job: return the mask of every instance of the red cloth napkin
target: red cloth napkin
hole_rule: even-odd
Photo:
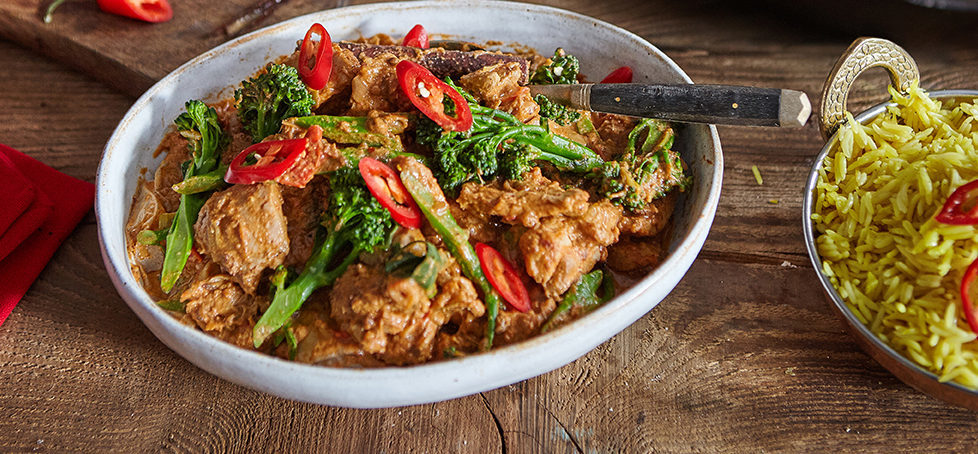
[[[0,261],[0,325],[8,317],[14,307],[18,303],[63,241],[92,207],[94,200],[94,185],[61,173],[7,146],[0,144],[0,156],[5,156],[28,181],[33,182],[37,195],[43,194],[50,202],[50,214],[46,216],[42,225]],[[0,211],[7,212],[6,204],[0,206]],[[17,222],[28,213],[23,213],[13,222]]]
[[[37,191],[30,206],[20,215],[0,237],[0,262],[11,252],[42,226],[49,216],[52,210],[52,204],[49,197],[42,191]]]
[[[35,199],[35,186],[21,174],[5,154],[0,153],[0,193],[4,200],[3,207],[0,211],[0,235],[4,234],[7,230],[31,205]]]

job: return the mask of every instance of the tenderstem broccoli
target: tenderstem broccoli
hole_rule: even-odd
[[[307,261],[303,270],[294,280],[286,285],[284,280],[277,280],[272,302],[253,328],[253,340],[255,348],[260,347],[264,341],[285,325],[315,290],[330,285],[364,252],[370,252],[386,241],[394,227],[392,216],[368,191],[364,182],[358,171],[353,168],[343,168],[332,173],[328,176],[331,188],[329,208],[312,254]]]
[[[269,64],[261,74],[242,83],[242,87],[234,92],[239,118],[245,130],[251,137],[253,142],[256,143],[279,130],[283,119],[298,116],[309,115],[314,101],[300,77],[296,68],[281,64]]]
[[[207,174],[217,169],[221,151],[230,140],[219,124],[216,111],[199,100],[189,100],[185,106],[185,112],[176,118],[174,122],[178,128],[179,134],[188,140],[188,146],[191,151],[191,159],[185,164],[184,181],[191,180],[197,176]],[[161,274],[161,287],[164,292],[169,292],[175,285],[185,266],[193,245],[193,226],[197,219],[199,211],[210,195],[206,191],[190,194],[181,194],[178,208],[166,236],[164,258]]]
[[[543,85],[548,84],[573,84],[577,83],[577,76],[579,72],[579,62],[577,58],[566,53],[562,48],[558,48],[548,64],[538,67],[530,79],[530,83]]]
[[[597,190],[598,194],[633,211],[639,211],[653,200],[664,196],[672,189],[677,187],[684,191],[691,181],[684,171],[684,166],[678,153],[671,149],[675,137],[674,132],[668,123],[653,119],[642,119],[628,135],[626,150],[615,160],[608,162],[591,173],[590,177],[597,182]]]
[[[416,142],[433,149],[433,168],[442,187],[453,193],[464,183],[470,181],[484,181],[500,175],[510,179],[519,179],[522,174],[532,168],[535,161],[546,161],[562,171],[587,172],[604,164],[602,158],[585,146],[550,132],[545,126],[525,124],[509,113],[479,105],[470,95],[447,80],[456,89],[466,98],[473,116],[473,127],[467,132],[447,131],[426,118],[419,119],[415,132]]]
[[[542,94],[539,94],[534,97],[534,101],[540,106],[539,116],[553,120],[558,124],[564,126],[577,121],[581,118],[581,114],[563,105],[554,102]]]

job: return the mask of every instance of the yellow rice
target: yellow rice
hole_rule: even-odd
[[[896,103],[867,125],[860,125],[847,113],[848,123],[840,129],[838,145],[828,154],[819,170],[813,219],[818,235],[816,241],[823,269],[854,315],[884,342],[922,367],[935,373],[941,381],[954,381],[978,390],[978,345],[961,308],[959,288],[963,272],[978,255],[978,236],[975,227],[939,224],[934,219],[946,199],[958,186],[978,178],[978,104],[944,105],[914,85],[906,97],[890,87],[891,100]]]

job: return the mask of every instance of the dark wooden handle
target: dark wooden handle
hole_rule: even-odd
[[[594,84],[590,91],[590,108],[595,111],[661,119],[673,121],[760,126],[782,126],[781,89],[734,86],[689,84],[675,85],[610,84]]]

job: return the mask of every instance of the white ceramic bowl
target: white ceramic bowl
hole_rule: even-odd
[[[658,49],[632,33],[589,17],[549,7],[507,2],[463,1],[421,1],[357,6],[314,13],[254,32],[204,53],[166,76],[137,100],[109,139],[98,171],[96,205],[101,251],[112,281],[129,306],[159,339],[180,355],[205,370],[235,383],[290,399],[333,405],[366,408],[419,404],[449,399],[505,386],[552,370],[576,359],[626,327],[653,308],[675,287],[700,251],[713,220],[718,202],[723,165],[719,139],[713,126],[691,125],[680,128],[677,144],[694,177],[693,189],[683,194],[674,216],[674,231],[667,260],[652,273],[596,311],[571,324],[519,344],[459,359],[409,367],[368,369],[338,369],[294,363],[232,346],[180,323],[156,306],[130,271],[124,240],[124,227],[141,167],[155,169],[160,161],[151,157],[165,130],[190,98],[213,100],[231,96],[231,87],[258,70],[271,58],[290,53],[312,23],[322,22],[335,41],[382,33],[398,36],[411,26],[420,22],[431,32],[477,42],[493,40],[528,45],[547,55],[560,46],[581,59],[583,73],[595,80],[622,64],[633,67],[637,82],[691,83],[683,71]]]

